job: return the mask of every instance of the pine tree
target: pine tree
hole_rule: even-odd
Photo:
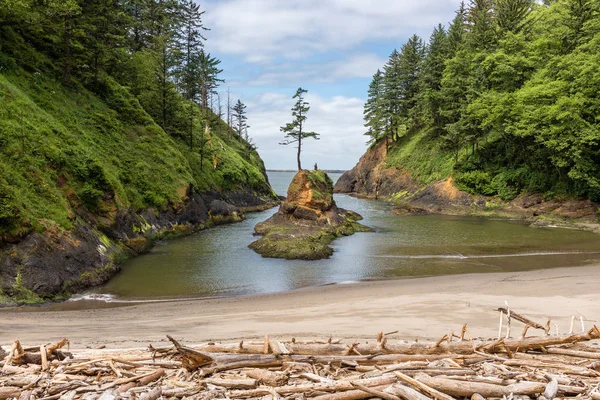
[[[564,2],[567,13],[567,17],[565,24],[568,28],[570,32],[565,39],[565,50],[568,52],[574,49],[580,42],[584,35],[584,28],[588,22],[600,13],[600,6],[597,1],[591,0],[570,0]]]
[[[531,11],[534,4],[533,0],[496,0],[495,7],[497,18],[497,23],[501,33],[506,32],[519,33],[525,26],[525,20]]]
[[[308,102],[304,101],[304,95],[308,91],[299,87],[296,93],[293,97],[296,101],[295,105],[291,109],[294,120],[279,129],[281,132],[285,133],[284,141],[280,142],[281,145],[289,145],[297,142],[297,159],[298,171],[302,171],[301,162],[301,152],[303,139],[312,138],[319,140],[319,134],[314,132],[306,132],[304,129],[304,125],[307,118],[307,114],[310,109]]]
[[[202,16],[205,11],[200,11],[200,7],[192,0],[184,0],[181,9],[181,22],[178,33],[179,45],[183,60],[179,68],[180,81],[184,98],[191,101],[195,99],[200,90],[197,78],[200,69],[201,57],[201,51],[204,45],[203,42],[207,39],[202,35],[202,31],[207,31],[202,22]]]
[[[438,25],[434,30],[430,38],[426,51],[426,55],[423,62],[423,67],[421,77],[421,85],[423,108],[424,114],[432,127],[435,135],[442,134],[444,123],[440,110],[443,104],[443,97],[441,93],[441,83],[447,60],[450,55],[450,47],[448,35],[442,25]]]
[[[364,107],[364,113],[365,126],[368,130],[365,135],[369,136],[368,144],[375,143],[384,137],[386,124],[384,112],[384,77],[382,72],[379,69],[375,75],[374,75],[369,87],[367,101]]]
[[[399,135],[402,128],[405,130],[411,128],[417,121],[415,106],[417,105],[417,101],[419,90],[419,76],[421,71],[424,52],[424,45],[422,40],[417,35],[413,35],[402,47],[401,52],[394,51],[390,57],[389,61],[384,67],[384,90],[385,118],[388,122],[385,137],[394,139]]]
[[[244,137],[244,133],[247,132],[248,125],[247,124],[247,119],[246,110],[247,106],[238,99],[236,103],[233,107],[232,121],[235,121],[237,133],[238,133],[240,141],[243,141]]]
[[[466,14],[467,12],[463,1],[460,6],[456,13],[455,17],[449,27],[448,32],[448,42],[450,54],[453,55],[464,45],[464,41],[466,29]]]
[[[201,89],[201,104],[204,109],[207,109],[209,105],[209,100],[210,94],[214,92],[218,86],[218,84],[224,81],[218,77],[223,70],[219,68],[220,60],[215,57],[213,57],[202,49],[199,54],[198,64],[200,68],[198,78],[200,79]]]
[[[398,68],[400,58],[400,54],[397,50],[393,50],[384,68],[383,85],[383,110],[382,115],[385,120],[385,127],[383,135],[388,140],[396,135],[398,130],[400,117],[399,112],[400,101],[399,94],[400,78]]]
[[[469,6],[467,10],[466,22],[466,26],[469,33],[468,38],[468,42],[471,48],[475,49],[488,50],[494,47],[496,41],[496,37],[494,15],[494,0],[470,0]]]

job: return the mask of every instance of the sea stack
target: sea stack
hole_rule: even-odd
[[[333,249],[327,245],[338,237],[351,235],[357,232],[369,232],[373,230],[358,223],[363,218],[355,212],[338,208],[333,198],[333,182],[324,171],[312,171],[304,170],[297,173],[289,186],[286,200],[282,204],[277,212],[267,220],[256,225],[255,232],[263,237],[248,246],[265,257],[276,258],[313,260],[327,258],[333,254]]]

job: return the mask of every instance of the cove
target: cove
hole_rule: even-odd
[[[150,253],[129,260],[122,265],[122,271],[105,285],[76,296],[71,300],[92,298],[116,303],[175,299],[249,295],[280,292],[311,286],[367,280],[485,272],[513,272],[547,268],[583,265],[600,261],[600,240],[595,233],[556,228],[532,228],[520,221],[500,220],[478,217],[433,215],[402,217],[390,214],[391,206],[384,202],[354,198],[346,195],[334,195],[339,206],[360,213],[365,219],[361,222],[375,229],[375,233],[360,233],[333,241],[334,254],[330,259],[315,261],[294,261],[263,258],[247,247],[254,239],[253,228],[255,224],[268,218],[276,209],[249,214],[244,222],[210,229],[188,237],[158,243]],[[294,173],[270,172],[269,178],[275,191],[283,196]],[[340,174],[329,174],[335,182]]]

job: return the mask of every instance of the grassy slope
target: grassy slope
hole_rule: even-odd
[[[452,173],[454,165],[454,160],[452,155],[448,152],[442,149],[439,142],[417,131],[416,133],[408,134],[395,142],[388,152],[387,161],[388,166],[409,171],[415,182],[421,185],[426,185],[449,177]]]
[[[69,89],[38,72],[33,73],[18,70],[0,75],[0,169],[4,172],[0,176],[0,233],[6,240],[21,237],[32,229],[44,230],[47,225],[54,225],[66,229],[72,228],[75,216],[73,211],[82,208],[95,214],[110,215],[119,209],[130,208],[137,210],[151,207],[161,209],[181,204],[190,183],[202,191],[215,190],[233,190],[247,188],[261,194],[270,194],[270,188],[261,172],[264,167],[257,153],[227,135],[225,123],[221,123],[212,131],[210,144],[218,160],[217,168],[213,168],[212,157],[206,157],[201,169],[198,151],[191,151],[182,140],[170,137],[148,116],[126,89],[108,79],[107,98],[102,100],[80,87]]]

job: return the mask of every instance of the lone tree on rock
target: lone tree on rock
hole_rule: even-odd
[[[288,145],[298,142],[297,150],[298,148],[297,155],[298,171],[302,171],[301,162],[301,156],[302,140],[305,138],[312,138],[319,140],[319,134],[314,132],[307,132],[303,131],[303,125],[307,118],[306,115],[310,108],[308,102],[304,101],[304,94],[308,91],[298,87],[296,94],[292,97],[297,100],[295,104],[291,109],[294,120],[279,129],[281,132],[285,133],[285,140],[279,143],[282,145]]]

